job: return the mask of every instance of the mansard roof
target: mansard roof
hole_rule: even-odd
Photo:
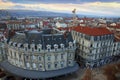
[[[57,45],[64,44],[66,48],[68,45],[67,43],[69,42],[73,42],[72,36],[70,32],[67,33],[67,35],[59,32],[55,30],[51,29],[44,29],[40,31],[34,31],[36,30],[32,31],[26,31],[22,33],[16,33],[15,36],[12,37],[10,41],[18,43],[24,43],[22,44],[26,43],[31,44],[33,43],[37,45],[38,44],[42,44],[43,48],[45,48],[47,44],[51,45],[51,48],[55,47],[54,46],[54,44],[59,44]]]

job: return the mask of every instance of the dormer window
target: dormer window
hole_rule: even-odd
[[[56,45],[55,43],[54,46],[55,51],[57,51],[58,47],[57,43]]]
[[[48,53],[51,49],[51,45],[47,45],[47,47]]]
[[[38,51],[40,52],[42,48],[42,46],[43,45],[39,44],[37,46]]]
[[[73,43],[71,42],[69,42],[69,48],[72,48],[73,47]]]
[[[30,45],[32,51],[36,50],[35,49],[35,44],[34,43]]]
[[[28,44],[24,44],[24,48],[26,52],[28,48]]]
[[[64,44],[60,44],[61,49],[63,50],[64,48]]]

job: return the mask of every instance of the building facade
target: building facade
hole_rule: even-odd
[[[64,34],[53,29],[45,29],[40,31],[32,30],[34,31],[16,32],[16,33],[10,40],[7,45],[8,50],[7,55],[7,63],[3,63],[1,64],[3,68],[7,69],[9,72],[22,77],[33,78],[46,78],[58,76],[63,75],[74,72],[74,71],[78,70],[78,66],[76,62],[75,61],[75,48],[76,48],[72,38],[71,33],[68,33],[67,37],[64,37]],[[12,69],[16,69],[16,73],[15,71],[12,71]],[[26,75],[23,75],[24,74]]]
[[[99,27],[101,28],[95,27],[82,27],[78,26],[80,27],[74,27],[74,29],[72,31],[72,35],[74,40],[79,44],[78,49],[79,47],[79,50],[77,54],[78,56],[77,58],[81,66],[86,66],[86,68],[89,64],[90,67],[98,67],[105,64],[109,63],[113,61],[114,57],[115,56],[120,54],[119,52],[120,48],[120,42],[116,42],[115,39],[114,34],[108,30],[104,27]]]

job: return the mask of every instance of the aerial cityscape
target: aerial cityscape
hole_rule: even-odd
[[[120,13],[120,1],[118,0],[87,0],[37,0],[0,0],[0,80],[120,80]]]

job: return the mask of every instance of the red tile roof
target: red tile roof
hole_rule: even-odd
[[[113,33],[109,31],[109,30],[104,27],[83,27],[79,26],[77,27],[73,27],[73,30],[81,33],[93,36],[99,36],[109,34],[113,34]]]

